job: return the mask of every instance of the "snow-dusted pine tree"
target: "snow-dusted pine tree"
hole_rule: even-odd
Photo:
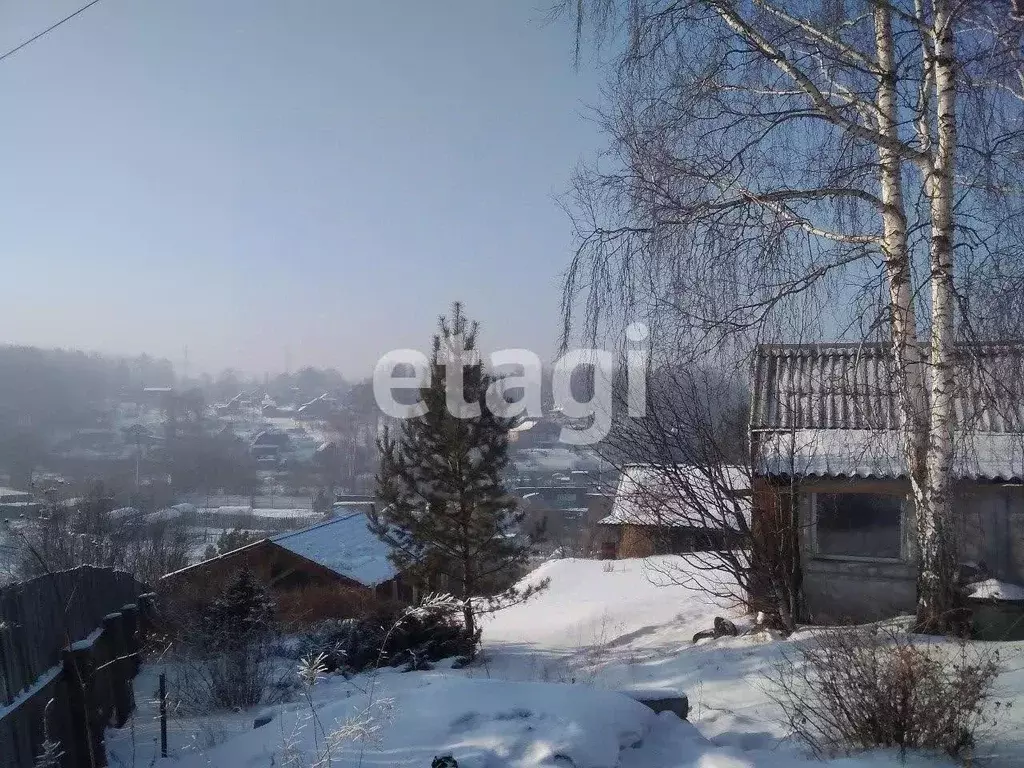
[[[450,317],[440,317],[429,368],[429,379],[419,391],[425,414],[405,420],[396,432],[385,432],[379,442],[380,462],[377,478],[377,493],[382,505],[370,515],[373,532],[393,548],[392,559],[401,570],[415,572],[436,586],[444,586],[462,599],[466,630],[472,635],[477,629],[471,598],[491,593],[506,586],[525,556],[525,548],[516,535],[522,516],[515,499],[504,490],[501,475],[507,463],[508,431],[513,422],[487,408],[485,394],[493,379],[484,368],[477,349],[478,323],[466,320],[459,302],[454,303]]]

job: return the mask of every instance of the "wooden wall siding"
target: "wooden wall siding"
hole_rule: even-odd
[[[621,535],[619,543],[618,558],[637,558],[648,557],[656,553],[653,538],[642,526],[622,525],[621,530]]]
[[[663,554],[675,554],[720,549],[730,545],[728,532],[709,532],[705,530],[682,527],[632,525],[626,524],[621,526],[621,535],[618,546],[617,557],[622,558],[640,558]]]
[[[960,526],[961,560],[984,564],[986,571],[995,578],[1016,583],[1024,583],[1024,487],[1006,485],[978,486],[958,499],[957,503],[962,511],[959,518]]]
[[[368,588],[321,565],[281,547],[268,540],[264,540],[166,576],[161,581],[161,587],[171,590],[187,589],[197,595],[206,594],[219,594],[241,569],[248,569],[272,591],[281,592],[309,586],[326,585],[341,585],[364,590]]]
[[[59,742],[64,752],[62,767],[106,766],[102,738],[106,725],[122,726],[134,708],[131,680],[138,671],[143,626],[147,625],[151,602],[144,586],[128,574],[104,568],[85,566],[68,571],[58,572],[0,589],[0,764],[5,768],[32,768],[44,737],[44,722],[48,724],[50,738]]]

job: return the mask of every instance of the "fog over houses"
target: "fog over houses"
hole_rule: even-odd
[[[613,0],[382,2],[11,0],[0,7],[0,618],[0,768],[1021,768],[1024,764],[1024,31],[1024,3],[938,0]]]

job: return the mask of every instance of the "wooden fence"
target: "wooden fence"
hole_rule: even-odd
[[[103,740],[106,725],[122,726],[134,708],[132,680],[137,672],[143,631],[152,615],[151,597],[132,575],[107,568],[84,566],[0,588],[0,764],[5,768],[32,768],[46,738],[58,744],[63,753],[61,768],[96,768],[107,765]]]

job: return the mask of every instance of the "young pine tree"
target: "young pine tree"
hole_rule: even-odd
[[[441,317],[430,363],[430,379],[419,392],[426,414],[405,420],[396,434],[386,431],[379,442],[380,463],[376,482],[381,509],[370,514],[373,532],[393,548],[392,559],[400,569],[414,571],[431,580],[444,575],[450,588],[462,599],[465,627],[471,637],[476,631],[476,617],[471,598],[490,593],[507,585],[527,552],[516,535],[522,518],[515,499],[505,492],[500,475],[507,464],[508,432],[514,420],[490,412],[484,398],[493,378],[485,372],[476,348],[478,324],[465,319],[460,302],[454,303],[450,318]],[[457,414],[460,399],[467,408],[479,407],[475,415]]]

